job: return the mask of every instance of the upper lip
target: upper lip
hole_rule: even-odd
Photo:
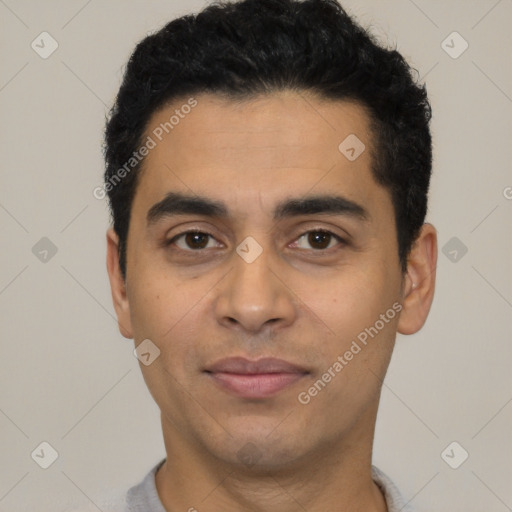
[[[212,373],[226,373],[251,375],[275,373],[308,373],[305,369],[284,360],[275,358],[261,358],[256,360],[252,360],[241,357],[231,357],[219,360],[207,367],[205,371]]]

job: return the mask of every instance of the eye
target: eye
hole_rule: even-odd
[[[340,237],[329,231],[321,230],[314,230],[306,233],[299,237],[295,243],[298,247],[302,249],[325,250],[330,248],[338,244],[343,244],[344,240]],[[308,243],[310,247],[306,247]]]
[[[174,236],[168,243],[168,245],[175,244],[180,249],[189,251],[191,250],[198,251],[196,250],[206,249],[219,246],[220,244],[214,242],[215,240],[212,235],[203,232],[195,231],[190,231]]]
[[[301,235],[292,245],[301,249],[320,251],[324,251],[338,245],[346,243],[341,237],[329,231],[323,230],[312,230]],[[222,246],[211,234],[199,231],[188,231],[177,235],[167,242],[167,245],[174,245],[179,249],[190,252]]]

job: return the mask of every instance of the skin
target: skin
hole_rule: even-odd
[[[437,250],[436,230],[425,223],[409,257],[406,275],[400,269],[393,207],[388,190],[376,183],[371,173],[372,141],[366,110],[354,103],[322,100],[306,93],[282,92],[236,103],[210,94],[197,96],[198,105],[147,155],[132,207],[128,239],[126,280],[121,276],[118,260],[118,237],[112,229],[107,232],[107,264],[120,333],[138,343],[149,338],[162,352],[150,366],[140,365],[145,381],[160,410],[167,460],[156,476],[157,490],[167,512],[195,509],[201,512],[386,511],[385,500],[371,477],[371,453],[380,391],[398,332],[412,335],[425,323],[433,299]],[[219,359],[232,356],[280,358],[302,367],[308,372],[293,384],[269,398],[254,400],[234,396],[213,383],[204,369]],[[286,199],[335,193],[363,206],[369,215],[366,221],[344,214],[304,214],[276,221],[273,216],[275,206]],[[226,204],[228,217],[212,218],[196,214],[163,217],[148,225],[147,212],[170,192],[200,195]],[[308,390],[365,329],[376,322],[396,302],[403,308],[306,406],[297,401],[299,393]],[[352,163],[337,148],[349,134],[355,134],[367,147]],[[236,247],[250,235],[264,250],[250,265],[236,253]],[[212,235],[204,249],[191,249],[185,236],[165,246],[165,242],[191,229]],[[152,117],[147,135],[189,98],[163,108]],[[347,242],[327,237],[321,248],[308,235],[309,231],[330,231]],[[253,464],[241,462],[239,452],[252,448]]]

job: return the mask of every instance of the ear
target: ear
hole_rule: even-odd
[[[107,268],[111,289],[113,303],[117,316],[119,329],[122,335],[126,338],[133,339],[129,302],[126,291],[126,284],[121,272],[119,261],[119,237],[112,228],[107,231],[106,237],[107,239]]]
[[[404,276],[402,288],[402,309],[398,324],[398,332],[402,334],[413,334],[420,330],[424,324],[430,310],[434,294],[437,259],[437,233],[434,227],[427,223],[422,226],[420,233],[412,248],[408,259],[406,276]]]

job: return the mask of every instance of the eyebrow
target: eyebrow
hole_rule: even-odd
[[[354,218],[361,221],[368,222],[371,218],[369,212],[361,205],[344,197],[336,195],[315,195],[292,199],[286,199],[277,205],[273,213],[274,220],[281,220],[295,216],[324,214],[329,215],[342,215]],[[155,204],[148,210],[147,217],[148,226],[155,224],[161,219],[173,216],[190,214],[210,217],[229,218],[229,210],[224,203],[201,196],[170,192],[159,202]]]

